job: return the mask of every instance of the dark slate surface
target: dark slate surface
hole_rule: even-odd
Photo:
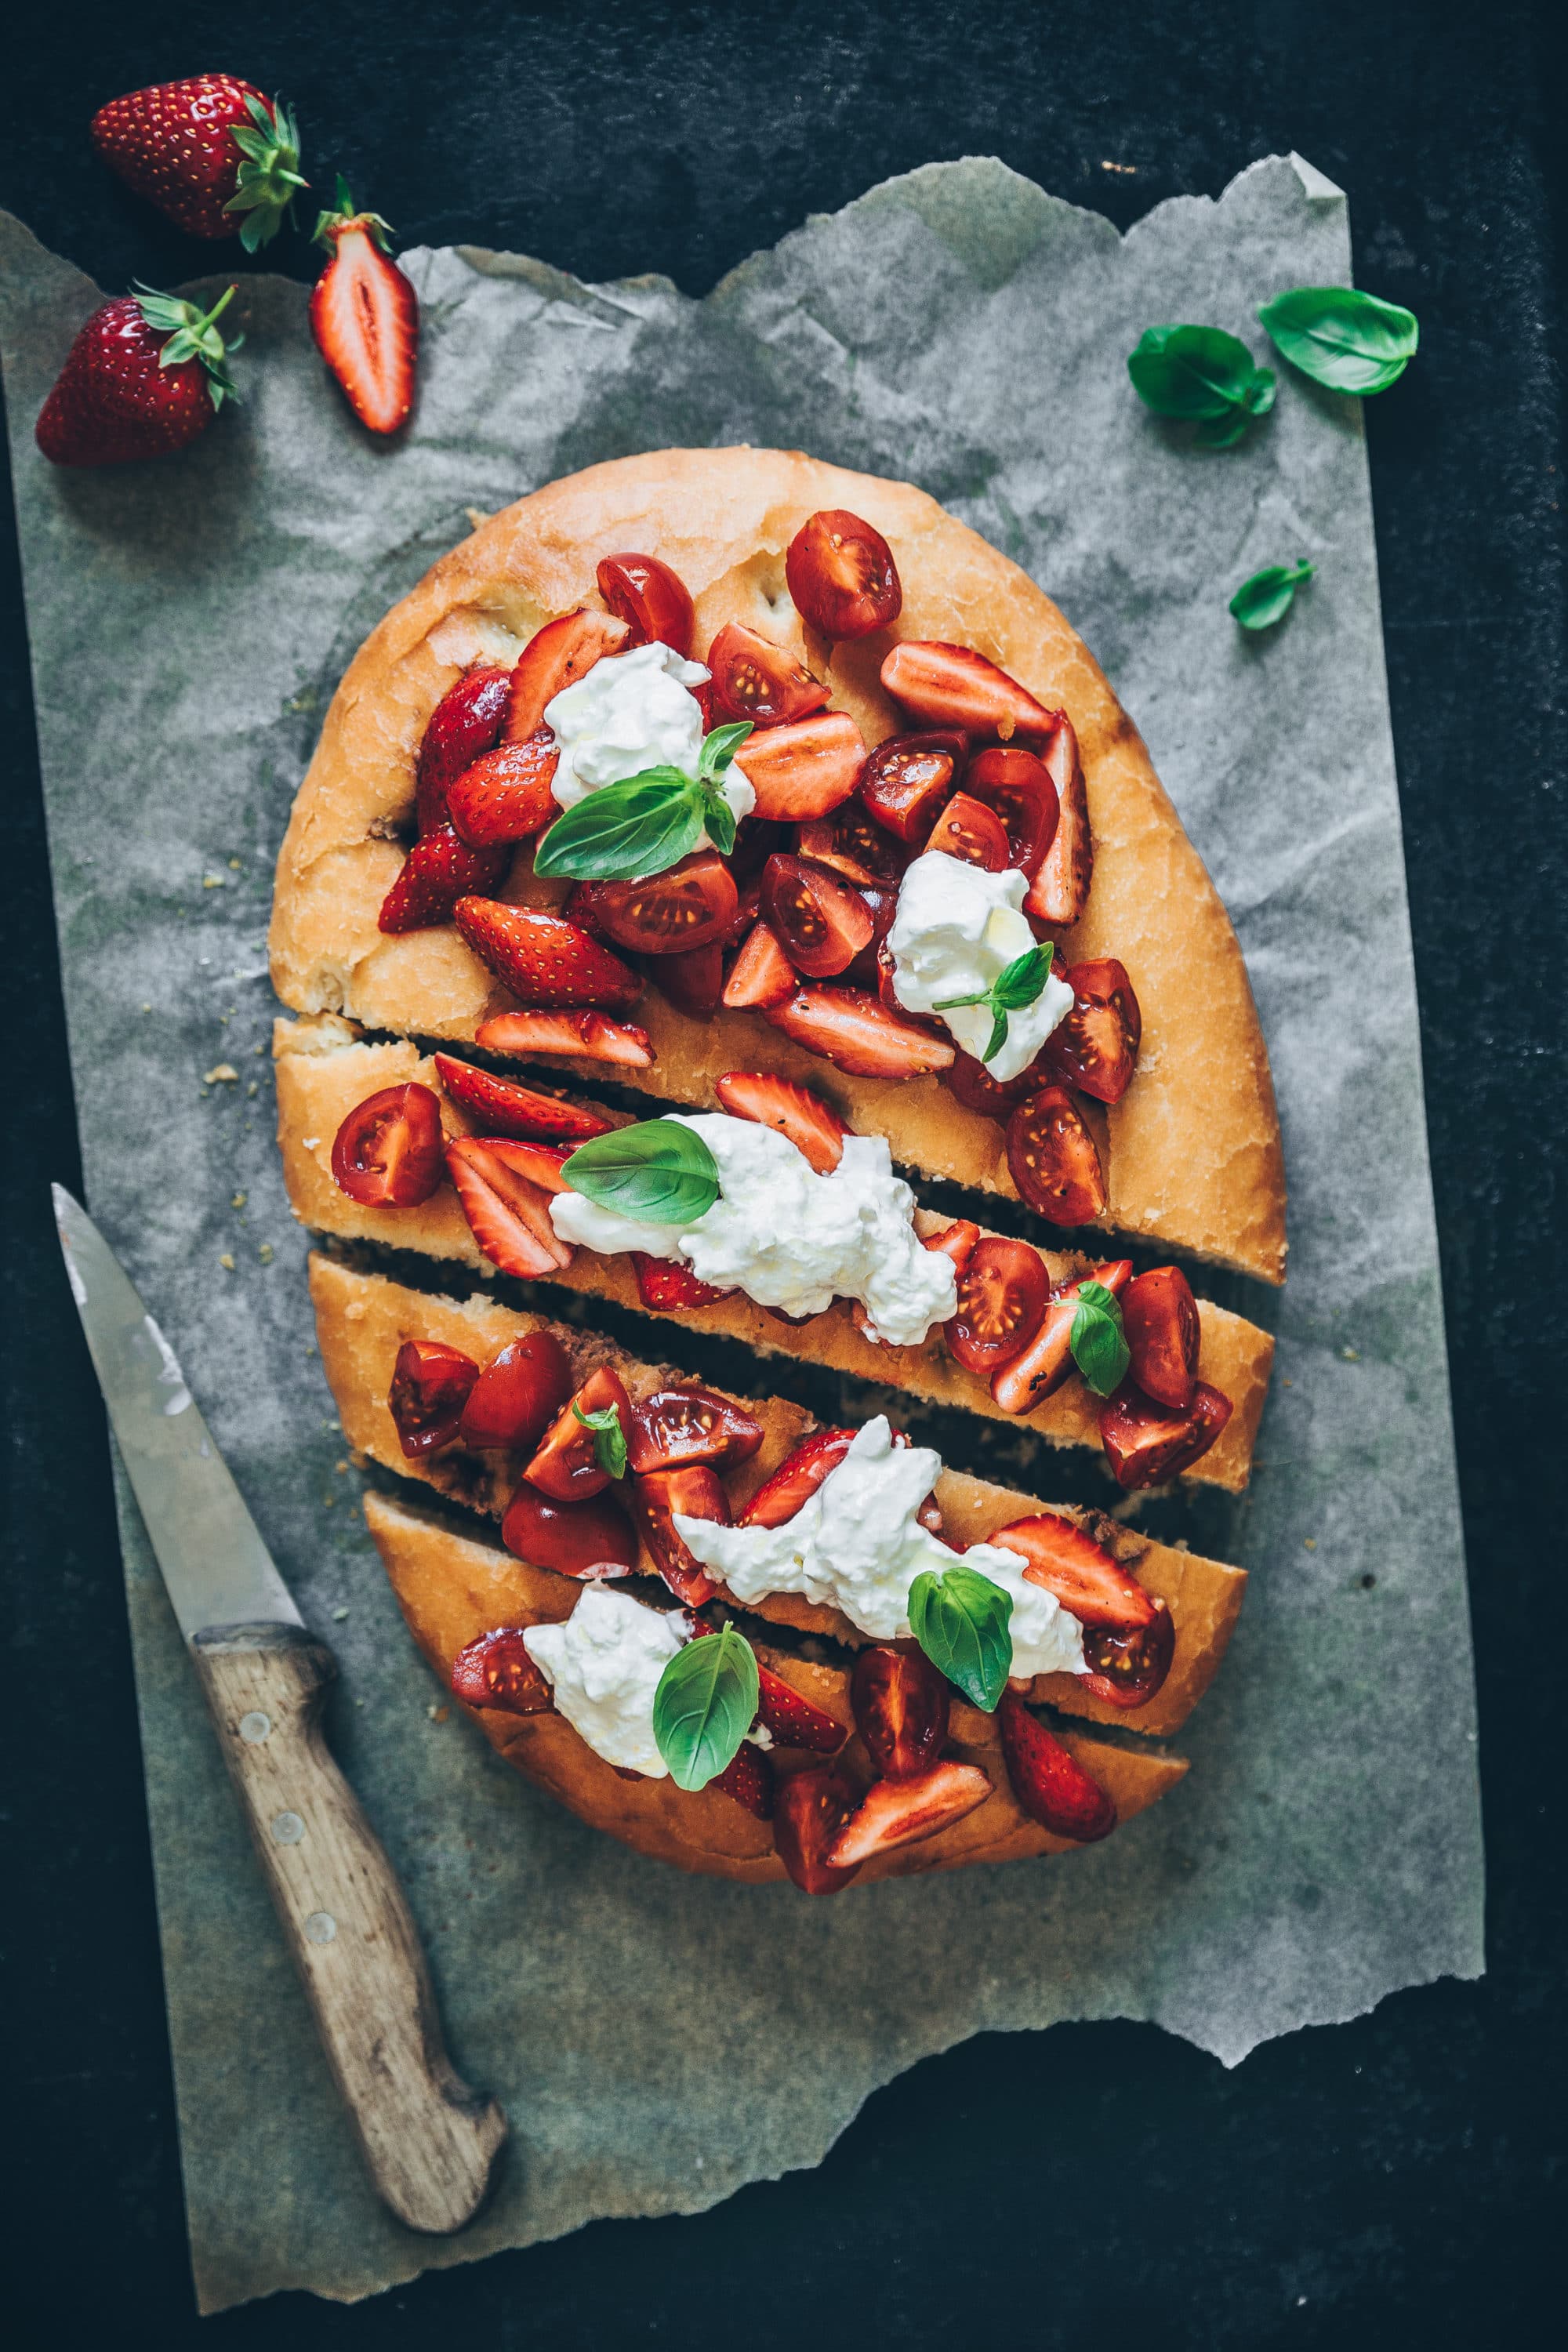
[[[984,151],[1125,225],[1169,194],[1215,193],[1254,155],[1296,146],[1350,192],[1363,281],[1420,312],[1422,360],[1368,415],[1478,1649],[1490,1897],[1489,1976],[1397,1996],[1363,2021],[1271,2044],[1232,2074],[1152,2029],[1097,2025],[969,2043],[880,2094],[824,2166],[687,2221],[608,2225],[343,2311],[298,2297],[196,2323],[189,2289],[132,1687],[100,1412],[52,1249],[45,1180],[78,1174],[13,539],[3,551],[0,671],[8,751],[5,901],[14,1043],[3,1181],[6,1687],[5,2010],[10,2029],[6,2307],[21,2343],[78,2344],[120,2329],[161,2345],[411,2346],[477,2336],[502,2347],[842,2344],[1260,2347],[1491,2341],[1556,2309],[1553,2216],[1561,2216],[1563,1802],[1553,1777],[1554,1610],[1567,1513],[1562,1351],[1568,1334],[1553,1211],[1565,1132],[1559,1002],[1568,857],[1560,403],[1564,175],[1560,9],[1257,0],[965,7],[901,5],[461,9],[446,0],[386,0],[373,17],[280,0],[246,22],[195,6],[35,13],[8,45],[0,198],[107,286],[178,280],[210,257],[97,173],[84,134],[93,107],[136,84],[222,64],[297,100],[319,170],[337,162],[411,243],[468,240],[529,250],[590,278],[657,268],[693,293],[800,220],[922,161]],[[297,239],[274,249],[278,267],[311,274]]]

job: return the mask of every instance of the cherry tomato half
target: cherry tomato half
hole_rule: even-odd
[[[1014,1110],[1005,1131],[1008,1166],[1020,1194],[1031,1209],[1055,1224],[1068,1226],[1093,1222],[1102,1214],[1108,1200],[1103,1171],[1095,1139],[1071,1097],[1060,1087],[1048,1087]]]
[[[763,1433],[761,1424],[729,1399],[699,1386],[658,1391],[634,1406],[628,1433],[628,1465],[636,1475],[671,1470],[694,1462],[718,1465],[747,1460],[761,1447]]]
[[[944,1328],[948,1349],[965,1369],[984,1379],[1022,1352],[1041,1325],[1049,1301],[1049,1275],[1037,1251],[1021,1241],[990,1234],[978,1243],[957,1278],[957,1311]]]
[[[1147,1626],[1132,1632],[1085,1627],[1083,1654],[1089,1671],[1082,1679],[1081,1687],[1089,1694],[1117,1707],[1131,1709],[1144,1706],[1165,1683],[1173,1656],[1176,1633],[1171,1612],[1163,1601],[1156,1602],[1153,1615]]]
[[[637,1559],[637,1540],[626,1513],[611,1495],[603,1494],[573,1504],[548,1498],[525,1479],[516,1490],[501,1524],[501,1538],[507,1549],[529,1564],[578,1579],[617,1577],[635,1570]]]
[[[1056,787],[1045,764],[1028,750],[1009,747],[984,750],[971,764],[963,779],[963,794],[983,803],[995,814],[1005,832],[1009,853],[1005,861],[1033,878],[1048,851],[1058,827],[1059,802]]]
[[[510,1342],[480,1373],[465,1404],[459,1433],[465,1444],[477,1448],[531,1448],[571,1393],[572,1381],[568,1360],[559,1341],[547,1332],[537,1332]]]
[[[456,1696],[471,1706],[494,1709],[522,1716],[549,1711],[553,1706],[552,1685],[528,1651],[521,1628],[497,1628],[467,1645],[454,1659],[450,1685]]]
[[[860,1651],[851,1677],[850,1700],[857,1727],[879,1773],[889,1779],[908,1779],[925,1771],[937,1761],[949,1729],[950,1696],[946,1680],[918,1649],[875,1645]]]
[[[792,540],[786,556],[786,582],[797,611],[819,634],[832,640],[855,639],[892,623],[901,611],[903,592],[888,541],[869,523],[844,509],[828,509],[814,514]]]
[[[843,972],[872,939],[875,921],[863,896],[824,869],[811,866],[793,856],[773,856],[764,868],[761,887],[761,909],[795,970],[811,978],[826,978]]]
[[[331,1171],[339,1189],[364,1205],[413,1206],[429,1199],[439,1186],[445,1169],[443,1138],[438,1100],[432,1090],[416,1081],[379,1090],[361,1102],[342,1120],[331,1149]]]
[[[636,553],[621,553],[602,558],[596,568],[596,584],[609,610],[629,628],[628,647],[658,641],[686,658],[689,656],[694,617],[691,595],[677,574],[658,558]]]
[[[789,723],[825,708],[830,689],[806,671],[785,648],[739,623],[729,623],[716,635],[707,656],[716,717],[729,722],[750,719],[758,729]]]
[[[1184,1273],[1173,1265],[1146,1271],[1127,1286],[1121,1299],[1125,1336],[1130,1353],[1130,1370],[1137,1386],[1158,1403],[1183,1413],[1192,1406],[1201,1345],[1201,1325],[1197,1306]]]
[[[679,954],[721,943],[735,919],[740,898],[730,868],[714,851],[698,851],[664,872],[637,881],[595,884],[593,911],[597,927],[618,946],[631,951],[658,956]]]
[[[1074,992],[1074,1005],[1047,1040],[1044,1057],[1062,1082],[1108,1104],[1119,1101],[1131,1080],[1142,1039],[1141,1011],[1126,971],[1117,959],[1100,959],[1071,966],[1062,976]]]
[[[953,788],[958,766],[967,750],[967,738],[960,731],[899,735],[877,744],[867,760],[857,788],[859,796],[877,822],[906,844],[916,846],[926,839]]]
[[[408,1339],[398,1351],[387,1402],[405,1456],[416,1460],[440,1449],[457,1438],[465,1404],[479,1375],[479,1367],[463,1352],[439,1342]]]
[[[637,1475],[634,1480],[634,1503],[642,1537],[667,1586],[689,1607],[700,1607],[716,1590],[712,1580],[693,1556],[674,1526],[675,1514],[730,1525],[731,1513],[725,1490],[711,1465],[698,1464]]]
[[[925,845],[925,854],[941,853],[992,872],[1000,872],[1009,865],[1009,837],[1001,818],[990,806],[963,791],[948,803]]]

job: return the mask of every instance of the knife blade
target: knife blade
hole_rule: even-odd
[[[101,1234],[72,1194],[57,1184],[52,1192],[65,1265],[112,1428],[328,2059],[378,2193],[409,2228],[443,2235],[463,2228],[487,2196],[509,2131],[500,2103],[461,2081],[447,2054],[417,1928],[390,1862],[326,1745],[320,1718],[336,1663],[306,1626],[191,1395],[174,1350]]]

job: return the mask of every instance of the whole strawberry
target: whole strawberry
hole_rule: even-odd
[[[59,466],[92,467],[130,461],[181,449],[205,431],[233,385],[226,369],[226,342],[216,323],[237,290],[232,284],[205,314],[193,303],[146,289],[100,307],[81,328],[36,424],[36,440],[46,457]]]
[[[92,119],[91,134],[100,155],[120,177],[190,234],[212,240],[238,234],[246,250],[252,253],[276,235],[297,190],[308,185],[299,172],[299,134],[291,113],[244,79],[217,73],[151,87],[111,100]]]

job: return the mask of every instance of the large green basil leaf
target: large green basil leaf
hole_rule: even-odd
[[[581,1146],[563,1163],[562,1175],[568,1187],[609,1211],[637,1222],[681,1225],[695,1223],[720,1197],[717,1164],[702,1138],[677,1119],[661,1118],[616,1129]]]
[[[1014,1605],[1012,1596],[990,1579],[959,1562],[940,1574],[924,1570],[913,1580],[907,1610],[913,1636],[932,1664],[975,1706],[986,1713],[994,1712],[1008,1680],[1014,1656],[1010,1623]]]
[[[1259,320],[1282,354],[1305,374],[1338,392],[1363,396],[1382,391],[1396,381],[1418,349],[1418,320],[1410,310],[1352,288],[1330,287],[1294,289],[1277,297],[1258,311]]]
[[[1127,362],[1130,377],[1144,404],[1164,416],[1201,420],[1195,440],[1204,447],[1226,447],[1237,439],[1251,417],[1267,412],[1274,401],[1276,385],[1273,371],[1258,368],[1246,344],[1224,330],[1193,325],[1173,325],[1147,329]]]
[[[653,1703],[653,1730],[657,1746],[677,1785],[687,1791],[700,1789],[723,1771],[737,1753],[757,1713],[760,1679],[755,1655],[747,1641],[731,1623],[716,1634],[691,1641],[670,1659],[660,1677]]]
[[[1069,1336],[1069,1349],[1087,1386],[1102,1398],[1112,1394],[1127,1373],[1130,1359],[1120,1305],[1113,1294],[1101,1284],[1087,1280],[1079,1284],[1077,1294],[1078,1304]]]

